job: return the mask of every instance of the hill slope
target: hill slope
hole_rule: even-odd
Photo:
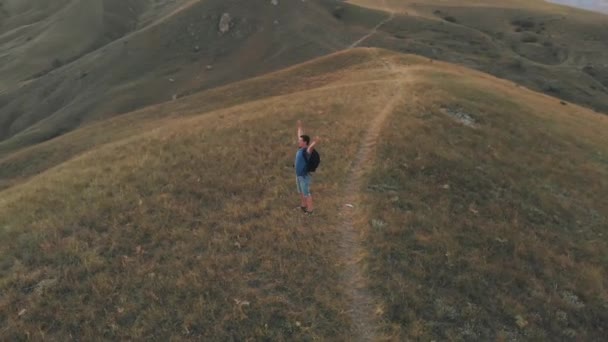
[[[134,110],[150,104],[165,102],[204,89],[242,79],[298,63],[333,51],[335,40],[351,41],[336,25],[336,20],[322,4],[330,1],[282,2],[277,7],[265,0],[227,2],[218,0],[180,2],[187,5],[159,20],[151,21],[143,10],[136,17],[135,28],[129,33],[83,55],[70,57],[70,64],[54,63],[53,58],[62,60],[66,58],[47,53],[31,55],[39,59],[46,58],[52,70],[45,70],[37,78],[29,79],[8,64],[5,71],[0,70],[0,75],[7,74],[8,83],[0,97],[0,140],[0,154],[37,143],[65,133],[82,124]],[[12,62],[27,70],[35,71],[19,52],[30,55],[26,44],[19,47],[6,47]],[[104,29],[115,25],[101,25],[98,31],[87,33],[91,41],[78,41],[80,45],[91,46]],[[219,22],[226,13],[226,32],[221,32]],[[84,14],[64,13],[69,18],[78,16],[86,21]],[[59,35],[59,43],[65,45],[64,35]],[[15,38],[26,40],[21,33]],[[75,48],[78,44],[69,42],[69,46]],[[127,11],[123,8],[118,13]]]
[[[5,0],[0,3],[0,48],[3,53],[0,68],[0,93],[7,91],[23,81],[42,76],[50,71],[75,60],[125,35],[138,29],[138,24],[150,16],[160,16],[185,2],[184,0],[169,2],[158,2],[153,9],[150,1],[142,0],[93,0],[84,2],[80,1],[62,0],[52,2],[35,0]]]
[[[333,55],[272,74],[186,97],[179,101],[108,119],[1,159],[3,189],[0,193],[0,238],[8,243],[0,245],[0,331],[6,339],[128,338],[279,339],[351,339],[357,336],[403,339],[601,339],[606,313],[608,194],[608,118],[590,111],[462,67],[376,49],[357,49]],[[293,180],[294,122],[303,117],[310,133],[326,137],[320,148],[324,160],[314,179],[316,216],[306,217],[298,211]]]
[[[46,4],[33,0],[23,2],[5,0],[0,40],[3,61],[0,74],[0,156],[48,140],[91,122],[275,70],[349,47],[354,42],[461,64],[512,80],[531,88],[604,112],[608,111],[608,70],[605,64],[608,38],[605,16],[536,1],[513,1],[499,5],[494,1],[464,0],[456,2],[432,1],[353,1],[346,3],[332,0],[278,1],[277,6],[266,0],[236,1],[207,0],[203,1],[97,0],[84,3],[80,1],[62,1]],[[224,13],[229,15],[225,34],[218,30]],[[388,19],[387,9],[394,11],[394,17],[371,33],[374,28]]]
[[[380,28],[379,33],[367,41],[367,45],[386,48],[401,52],[414,53],[479,69],[499,77],[509,79],[536,90],[590,107],[607,113],[608,85],[608,66],[605,62],[608,49],[608,23],[606,15],[551,4],[544,1],[514,1],[502,2],[478,0],[442,1],[381,1],[353,0],[352,3],[377,9],[396,12],[395,18]]]

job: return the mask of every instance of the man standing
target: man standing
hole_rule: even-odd
[[[313,199],[310,191],[311,175],[308,169],[308,162],[315,146],[319,143],[319,138],[315,137],[311,143],[309,135],[304,135],[301,121],[298,120],[297,125],[298,146],[298,150],[296,153],[295,162],[296,180],[298,192],[300,193],[301,199],[300,209],[307,214],[312,214],[313,210]]]

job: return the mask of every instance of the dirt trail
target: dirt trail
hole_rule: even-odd
[[[348,48],[349,50],[358,46],[370,37],[375,34],[376,34],[379,28],[391,21],[395,18],[395,14],[393,11],[389,11],[389,16],[374,27],[372,29],[369,33],[365,35],[358,40],[352,43]]]
[[[392,88],[387,88],[386,103],[369,124],[369,127],[362,140],[349,174],[343,202],[344,206],[340,211],[341,226],[340,230],[342,235],[339,250],[344,268],[343,278],[344,286],[350,304],[348,311],[353,327],[353,338],[358,341],[374,341],[378,339],[378,320],[383,312],[383,306],[379,300],[375,299],[368,289],[368,283],[362,261],[366,252],[362,242],[362,235],[357,223],[362,214],[361,210],[362,198],[361,190],[365,184],[365,175],[375,159],[377,142],[389,116],[401,102],[403,98],[405,83],[409,76],[407,71],[401,71],[389,61],[383,59],[377,50],[370,50],[388,72],[394,73],[397,79]],[[353,46],[363,41],[374,33],[373,32],[356,42]],[[380,24],[375,29],[392,19],[392,15]]]

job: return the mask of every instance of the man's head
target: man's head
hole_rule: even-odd
[[[298,146],[301,148],[306,147],[309,145],[310,141],[310,137],[307,135],[301,135],[299,139]]]

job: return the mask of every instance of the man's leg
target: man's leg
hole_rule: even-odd
[[[311,176],[309,175],[308,175],[302,179],[304,180],[302,189],[306,200],[306,211],[309,213],[313,212],[313,202],[312,195],[310,191]]]
[[[303,187],[301,182],[301,178],[297,176],[296,175],[296,180],[297,190],[300,195],[301,201],[300,208],[305,211],[307,204]]]
[[[306,198],[306,204],[307,212],[312,212],[314,208],[313,207],[313,199],[311,194],[309,194]]]

